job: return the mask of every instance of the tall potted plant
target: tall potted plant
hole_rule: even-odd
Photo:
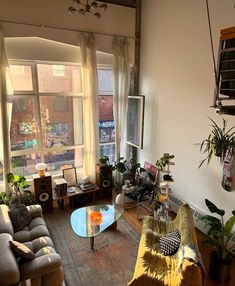
[[[210,238],[203,242],[209,244],[213,246],[214,250],[211,254],[210,260],[209,271],[210,276],[215,280],[219,282],[226,282],[230,280],[231,269],[232,265],[232,259],[231,254],[235,254],[235,247],[233,244],[231,247],[230,242],[231,238],[235,235],[235,231],[233,231],[233,227],[235,223],[235,209],[232,213],[232,215],[225,223],[224,219],[225,211],[216,207],[212,202],[207,199],[206,198],[205,202],[207,206],[211,213],[218,214],[219,218],[209,215],[204,216],[203,219],[209,227],[208,234]]]
[[[223,124],[222,128],[219,127],[215,122],[215,121],[210,118],[209,118],[212,123],[211,125],[212,129],[207,139],[204,139],[200,144],[200,151],[204,154],[206,154],[206,156],[201,162],[199,166],[199,169],[206,160],[208,165],[209,164],[213,156],[217,156],[222,164],[224,160],[227,155],[231,155],[232,156],[234,155],[235,147],[235,126],[226,131],[227,120],[223,119]]]

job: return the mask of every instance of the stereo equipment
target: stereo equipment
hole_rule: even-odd
[[[96,183],[99,187],[101,190],[101,194],[106,195],[111,195],[112,193],[112,170],[107,166],[100,166],[98,163],[96,166]]]
[[[67,195],[67,181],[66,183],[65,179],[61,178],[60,179],[56,179],[54,180],[55,188],[55,192],[57,196],[63,196]]]
[[[35,197],[35,201],[41,205],[44,212],[48,212],[53,210],[53,206],[52,187],[52,178],[50,174],[46,172],[45,176],[39,177],[41,176],[37,175],[33,176]]]

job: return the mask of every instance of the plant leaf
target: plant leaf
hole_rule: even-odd
[[[212,245],[216,247],[217,247],[217,243],[213,240],[212,239],[209,239],[205,240],[201,243],[208,244]]]
[[[207,199],[205,199],[205,202],[207,206],[210,211],[210,212],[215,213],[216,213],[221,216],[223,216],[225,213],[225,211],[216,207],[212,202]]]
[[[228,235],[230,234],[232,230],[235,223],[235,215],[233,215],[226,223],[224,227],[224,233]]]

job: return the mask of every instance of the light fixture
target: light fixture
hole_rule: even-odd
[[[99,19],[101,18],[101,11],[105,11],[107,8],[108,7],[106,3],[98,4],[97,1],[92,1],[90,4],[89,0],[86,1],[86,4],[79,0],[73,0],[72,2],[73,6],[69,6],[68,9],[69,14],[79,13],[79,15],[83,16],[88,13],[93,15]]]
[[[45,172],[47,165],[44,163],[37,163],[35,166],[35,168],[38,172],[39,177],[41,177],[45,176]]]

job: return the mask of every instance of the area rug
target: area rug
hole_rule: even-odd
[[[58,213],[49,214],[45,216],[45,219],[57,251],[61,255],[63,267],[65,275],[65,282],[67,286],[108,286],[112,285],[119,286],[124,286],[131,280],[133,273],[137,255],[139,240],[140,238],[138,233],[121,217],[118,221],[117,230],[107,230],[103,232],[95,237],[94,250],[90,250],[90,239],[78,237],[72,230],[70,224],[70,216],[71,212],[65,210]]]

